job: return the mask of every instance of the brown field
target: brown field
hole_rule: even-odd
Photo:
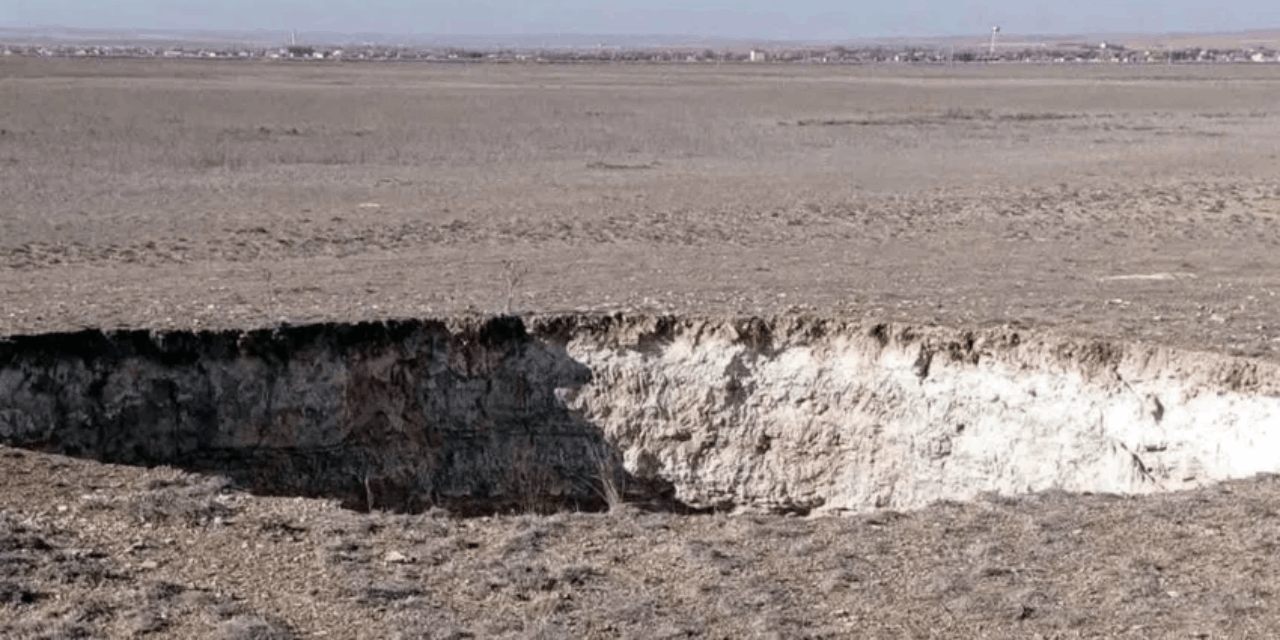
[[[1015,325],[1112,340],[1137,340],[1274,360],[1280,346],[1280,66],[1191,67],[1037,66],[941,67],[386,65],[292,65],[4,59],[0,69],[0,335],[102,327],[199,328],[502,312],[813,313],[960,326]],[[613,513],[462,519],[346,513],[320,501],[262,498],[227,492],[213,480],[0,449],[0,632],[7,637],[628,637],[1261,637],[1274,627],[1279,492],[1269,479],[1147,499],[1050,495],[847,519]]]
[[[0,65],[0,189],[6,212],[0,223],[0,335],[95,326],[194,327],[500,311],[504,305],[504,258],[528,267],[514,304],[517,311],[594,310],[771,313],[791,308],[874,314],[950,324],[1026,323],[1114,338],[1138,338],[1263,357],[1279,354],[1280,318],[1275,317],[1280,235],[1280,67],[1119,68],[1000,66],[986,68],[675,66],[327,66],[18,60]],[[1164,280],[1106,278],[1167,273]]]

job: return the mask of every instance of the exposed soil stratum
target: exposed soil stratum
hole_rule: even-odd
[[[313,65],[15,59],[0,60],[0,603],[3,637],[445,637],[1258,637],[1275,628],[1280,450],[1280,159],[1280,71],[1272,65],[1212,67],[609,65]]]
[[[449,325],[440,321],[289,327],[253,332],[71,334],[12,339],[0,349],[0,437],[8,443],[130,464],[166,464],[225,475],[263,492],[336,497],[353,506],[419,511],[438,506],[461,512],[600,506],[610,490],[642,500],[670,499],[689,509],[862,513],[879,508],[914,509],[939,501],[1052,490],[1133,494],[1193,487],[1274,470],[1280,408],[1274,364],[1008,330],[960,332],[889,324],[866,325],[822,318],[759,319],[620,317],[538,317],[530,331],[517,316]]]

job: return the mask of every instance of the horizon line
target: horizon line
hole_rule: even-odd
[[[406,32],[367,30],[345,31],[326,29],[254,28],[132,27],[82,26],[53,23],[49,24],[19,24],[0,21],[0,29],[16,31],[33,31],[54,29],[91,32],[156,32],[178,34],[196,34],[205,33],[250,35],[260,33],[280,34],[303,33],[342,36],[367,36],[452,39],[457,38],[612,38],[635,39],[641,38],[706,40],[711,41],[760,41],[778,43],[833,43],[862,40],[945,39],[977,37],[986,38],[990,33],[985,31],[947,34],[851,35],[839,38],[787,38],[747,35],[714,35],[691,33],[622,33],[579,31],[558,31],[507,33],[447,33],[410,31]],[[1111,30],[1054,32],[1000,31],[1006,35],[1031,36],[1046,38],[1063,38],[1101,36],[1225,36],[1272,32],[1280,39],[1280,25],[1247,29],[1212,31],[1179,30],[1175,31],[1141,31]]]

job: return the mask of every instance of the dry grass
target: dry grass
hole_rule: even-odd
[[[20,472],[27,493],[14,493],[0,519],[0,634],[14,638],[123,637],[289,638],[314,636],[431,638],[880,637],[1263,637],[1276,625],[1274,552],[1280,539],[1280,484],[1269,476],[1193,492],[1138,498],[1054,493],[935,506],[908,515],[892,512],[849,518],[742,515],[685,516],[620,509],[608,514],[555,514],[456,519],[439,512],[424,515],[354,514],[318,501],[238,496],[234,516],[219,524],[167,518],[138,529],[126,492],[155,484],[146,471],[8,450],[0,459],[7,479]],[[70,467],[85,484],[120,486],[120,508],[86,510],[74,500],[80,488],[49,482],[51,475]]]
[[[1182,119],[1200,112],[1261,113],[1273,106],[1272,77],[1252,69],[1109,70],[1041,68],[1037,70],[907,69],[889,75],[871,68],[765,71],[747,66],[701,69],[598,66],[584,70],[540,67],[373,66],[309,68],[292,65],[178,64],[147,61],[3,61],[9,83],[0,90],[0,162],[5,163],[4,197],[10,204],[4,244],[38,241],[122,242],[136,231],[195,239],[256,218],[329,220],[366,201],[464,213],[533,181],[596,189],[615,180],[589,178],[601,169],[628,168],[627,174],[696,175],[714,179],[688,204],[729,204],[733,195],[714,181],[727,169],[782,176],[841,165],[855,182],[870,177],[857,160],[867,154],[905,153],[941,142],[919,124],[959,125],[947,131],[961,147],[980,146],[984,136],[972,124],[1003,125],[999,137],[1018,136],[1020,127],[1041,140],[1080,136],[1066,125],[1080,119],[1087,130],[1102,131],[1100,119],[1143,120],[1156,113],[1175,131]],[[775,122],[882,124],[854,135],[826,127],[778,128]],[[1201,88],[1225,74],[1233,84],[1230,105]],[[914,156],[915,172],[927,173],[957,165],[930,167]],[[505,198],[503,207],[519,212],[522,204]]]
[[[1026,323],[1274,358],[1280,311],[1266,303],[1276,291],[1280,128],[1275,125],[1275,69],[1238,66],[1151,68],[1008,65],[957,68],[915,67],[297,65],[5,59],[0,96],[0,191],[7,212],[0,222],[0,334],[108,325],[193,329],[318,320],[357,320],[470,312],[582,310],[762,314],[811,309],[952,324]],[[1100,281],[1107,276],[1177,271],[1198,276],[1175,283]]]
[[[5,567],[6,579],[0,582],[0,636],[24,640],[99,637],[196,637],[192,632],[201,631],[200,637],[234,639],[295,638],[287,626],[249,613],[232,597],[203,588],[142,575],[157,566],[153,559],[137,563],[138,556],[153,556],[157,545],[126,536],[110,542],[128,545],[118,554],[101,544],[101,530],[94,527],[65,528],[53,518],[25,509],[0,510],[0,563]],[[86,510],[103,515],[103,523],[129,526],[133,509],[111,510],[100,505]],[[136,496],[118,495],[122,503],[135,499],[155,500],[148,488]],[[180,526],[201,529],[208,523],[187,519]],[[156,523],[148,521],[142,531],[153,531]],[[214,479],[200,479],[200,485],[214,483]],[[54,513],[67,513],[64,503]]]
[[[140,524],[144,524],[173,519],[181,520],[197,525],[216,523],[233,514],[234,510],[226,501],[222,491],[230,484],[227,479],[220,477],[206,477],[181,471],[173,468],[162,467],[152,471],[144,490],[138,492],[130,497],[128,507]],[[100,498],[91,499],[91,504],[100,504]]]

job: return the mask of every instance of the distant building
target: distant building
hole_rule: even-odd
[[[764,51],[760,50],[752,49],[749,54],[749,62],[762,62],[767,61],[768,57],[768,53]]]

